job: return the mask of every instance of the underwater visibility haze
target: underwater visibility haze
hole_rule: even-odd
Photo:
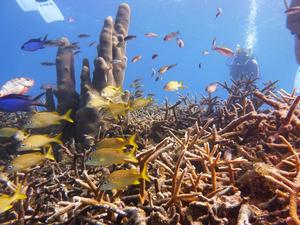
[[[259,0],[129,0],[125,2],[117,0],[2,0],[0,4],[0,19],[2,26],[0,50],[0,224],[38,224],[87,225],[91,224],[142,225],[209,224],[232,225],[261,224],[300,225],[300,107],[300,0],[267,1]]]
[[[229,81],[230,77],[227,58],[211,50],[212,40],[216,37],[218,44],[223,45],[235,50],[237,45],[246,48],[250,47],[258,62],[260,71],[260,77],[259,84],[272,80],[279,80],[280,86],[286,90],[291,90],[293,87],[294,77],[297,67],[294,57],[293,46],[293,37],[286,28],[286,18],[284,5],[282,1],[275,1],[271,4],[261,0],[226,1],[189,0],[172,0],[134,1],[129,1],[132,11],[129,33],[138,37],[127,42],[127,56],[128,60],[126,73],[125,88],[129,89],[129,85],[134,79],[143,78],[144,89],[145,93],[155,93],[158,100],[162,101],[165,96],[175,100],[177,94],[163,91],[164,84],[171,80],[182,81],[188,88],[180,92],[195,94],[205,94],[205,88],[209,83]],[[50,23],[46,23],[38,12],[33,11],[25,12],[18,5],[16,1],[2,1],[1,6],[1,13],[0,17],[3,25],[2,40],[0,44],[2,61],[0,69],[1,78],[0,83],[2,84],[11,78],[23,76],[34,79],[36,83],[30,94],[39,94],[39,87],[44,83],[55,84],[55,66],[42,66],[41,62],[55,62],[56,52],[56,47],[48,47],[34,52],[22,51],[21,46],[30,39],[43,37],[48,34],[48,39],[52,40],[65,36],[72,42],[79,42],[80,52],[75,57],[75,70],[78,81],[83,57],[93,60],[96,54],[96,44],[91,47],[87,46],[95,40],[98,44],[99,31],[102,27],[104,18],[114,14],[116,8],[122,1],[99,1],[89,0],[82,2],[76,2],[69,0],[55,0],[56,4],[64,16],[64,20]],[[152,68],[157,70],[163,66],[176,63],[179,65],[162,76],[162,80],[155,82],[155,77],[151,78]],[[163,41],[164,35],[174,31],[180,31],[179,37],[184,41],[184,48],[178,48],[175,37],[172,41]],[[158,38],[148,38],[143,35],[149,32],[158,33]],[[141,55],[142,59],[136,63],[129,61],[136,55]],[[88,38],[78,38],[78,34],[90,34]],[[216,18],[218,8],[222,9],[222,14]],[[155,60],[150,59],[153,54],[159,54]],[[202,54],[205,50],[209,51],[209,55]],[[76,88],[79,89],[79,81]],[[219,94],[223,95],[221,89]]]

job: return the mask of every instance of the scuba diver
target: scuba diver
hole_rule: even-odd
[[[299,95],[300,93],[300,14],[299,10],[298,13],[296,10],[296,13],[286,13],[287,15],[286,25],[289,30],[290,30],[292,35],[294,35],[295,42],[294,49],[296,61],[297,65],[298,63],[298,68],[295,75],[294,80],[294,87],[297,95]],[[292,9],[300,6],[300,0],[291,0],[290,5],[288,5],[287,1],[285,1],[286,9]]]
[[[239,45],[235,54],[234,57],[229,64],[231,78],[235,81],[240,80],[254,80],[259,78],[259,67],[257,61],[253,55],[251,54],[250,50],[246,51],[245,49],[241,49]]]

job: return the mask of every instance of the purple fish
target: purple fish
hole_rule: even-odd
[[[31,39],[25,43],[21,46],[21,49],[25,51],[32,51],[30,52],[45,48],[45,46],[43,46],[49,42],[46,40],[48,35],[45,35],[44,39],[39,38],[33,39]]]
[[[12,112],[25,111],[30,111],[32,106],[41,106],[45,107],[45,105],[37,101],[44,93],[40,95],[33,99],[30,98],[30,96],[17,94],[12,94],[4,96],[0,98],[0,111],[12,113]]]

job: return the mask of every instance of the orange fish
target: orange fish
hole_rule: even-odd
[[[235,54],[234,53],[230,48],[224,47],[216,47],[212,50],[214,50],[221,54],[222,55],[229,57],[231,57]]]
[[[133,57],[131,61],[132,62],[134,63],[140,60],[142,57],[141,55],[137,55]]]
[[[151,32],[147,33],[144,35],[147,37],[158,37],[158,34]]]
[[[216,42],[216,38],[214,38],[212,44],[212,50],[214,50],[221,54],[222,55],[229,57],[232,57],[234,54],[233,50],[232,50],[229,48],[221,46],[217,46]]]
[[[175,32],[168,33],[167,36],[166,34],[163,40],[165,41],[169,41],[176,37],[178,34],[179,36],[179,31]]]
[[[178,63],[174,64],[163,66],[158,70],[158,73],[161,74],[165,73],[165,72],[174,67],[178,65],[176,64]]]

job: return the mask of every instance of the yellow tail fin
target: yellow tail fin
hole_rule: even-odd
[[[17,187],[13,196],[13,201],[25,199],[27,198],[26,194],[22,194],[21,191],[22,187],[21,189],[21,185],[20,183]]]
[[[69,109],[65,114],[64,116],[63,114],[63,119],[71,123],[75,123],[74,122],[73,120],[70,116],[72,112],[72,109]]]
[[[138,163],[138,160],[135,155],[136,149],[134,148],[132,148],[127,156],[126,155],[125,161],[131,163]]]
[[[136,137],[136,134],[133,134],[133,135],[129,137],[128,144],[132,146],[133,146],[134,152],[132,153],[136,153],[135,152],[138,148],[138,146],[135,141]]]
[[[46,158],[51,160],[55,161],[55,158],[53,154],[53,150],[51,145],[47,146],[49,147],[46,154],[45,155]]]
[[[141,173],[141,177],[149,182],[150,182],[150,179],[147,174],[147,164],[145,164],[143,169]]]
[[[185,86],[184,86],[182,81],[178,84],[180,84],[179,88],[181,89],[185,89],[187,87]]]
[[[61,145],[63,145],[63,142],[59,139],[62,137],[62,133],[59,133],[57,136],[53,137],[53,141]]]

